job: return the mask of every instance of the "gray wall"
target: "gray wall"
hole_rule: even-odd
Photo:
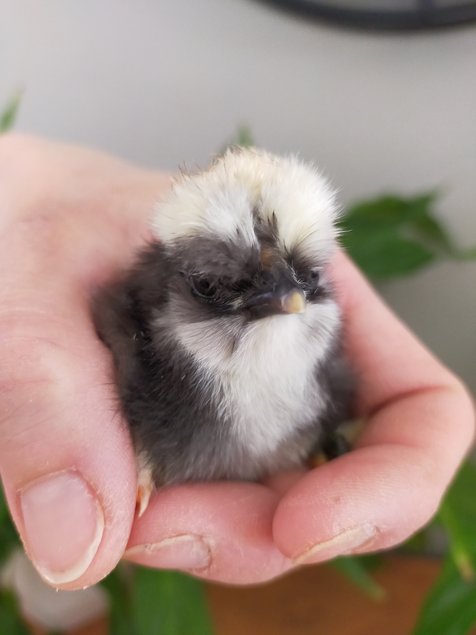
[[[299,151],[303,157],[315,159],[340,189],[342,203],[388,191],[410,193],[438,187],[444,192],[438,210],[462,245],[476,244],[476,27],[422,35],[376,35],[337,30],[296,19],[249,0],[23,0],[0,0],[0,104],[18,85],[26,88],[18,127],[46,135],[101,147],[147,165],[174,168],[180,163],[204,163],[242,121],[250,125],[259,144],[277,152]],[[383,291],[390,302],[430,346],[476,390],[476,265],[442,264],[412,279],[388,285]]]

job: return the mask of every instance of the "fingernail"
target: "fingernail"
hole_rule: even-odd
[[[39,573],[45,580],[54,585],[64,584],[76,580],[87,570],[97,551],[102,538],[104,527],[104,516],[103,511],[92,489],[77,472],[64,471],[36,480],[20,492],[20,501],[23,517],[25,545],[28,553]]]
[[[344,531],[325,541],[313,545],[295,558],[294,563],[298,565],[301,564],[315,563],[331,559],[337,556],[348,554],[372,542],[378,532],[376,527],[370,524],[364,524]]]
[[[187,534],[167,538],[157,543],[143,544],[131,547],[125,553],[125,557],[141,563],[156,567],[189,571],[195,571],[208,568],[211,564],[212,554],[210,544],[203,537]]]

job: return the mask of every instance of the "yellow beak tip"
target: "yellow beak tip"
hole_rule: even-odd
[[[305,312],[305,299],[303,293],[296,290],[289,293],[283,300],[283,308],[286,313],[293,314],[301,314]]]

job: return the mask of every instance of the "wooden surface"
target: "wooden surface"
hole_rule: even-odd
[[[208,585],[207,591],[217,635],[410,635],[425,595],[438,574],[439,563],[430,559],[398,556],[387,556],[373,576],[387,591],[386,598],[378,602],[372,600],[329,565],[304,568],[277,581],[258,587],[226,587],[215,585]],[[106,635],[107,628],[104,622],[75,631],[74,635]]]
[[[209,587],[209,597],[218,635],[409,635],[415,623],[423,599],[439,571],[439,563],[422,558],[392,557],[385,558],[385,564],[375,572],[375,577],[387,591],[387,596],[383,601],[376,602],[368,598],[357,588],[340,574],[327,565],[306,568],[263,587],[241,588]]]

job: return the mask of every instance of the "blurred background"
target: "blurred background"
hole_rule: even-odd
[[[174,170],[179,164],[204,165],[242,123],[250,127],[257,144],[277,153],[298,152],[303,158],[314,160],[339,189],[343,206],[384,193],[409,195],[435,189],[441,191],[436,210],[462,248],[476,244],[476,26],[408,33],[383,33],[347,30],[293,15],[251,0],[106,0],[100,2],[67,0],[0,0],[0,105],[18,88],[25,89],[17,125],[19,129],[101,148],[142,164]],[[385,284],[381,289],[389,302],[431,348],[476,389],[476,262],[442,262],[413,277]]]

